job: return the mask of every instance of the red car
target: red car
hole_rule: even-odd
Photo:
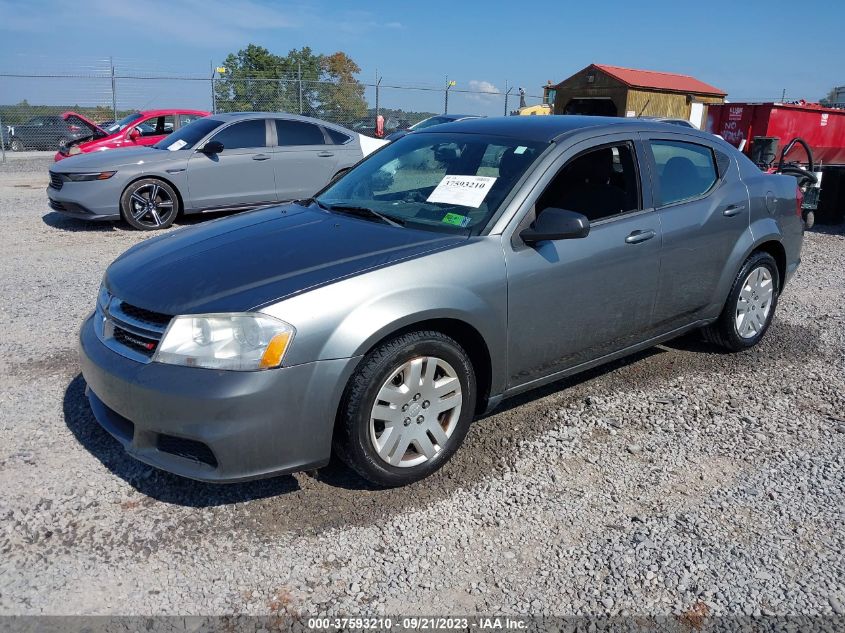
[[[58,151],[54,157],[56,161],[78,154],[128,147],[153,145],[175,130],[199,118],[209,115],[207,111],[180,109],[167,109],[163,110],[152,110],[133,113],[105,128],[106,136],[85,142],[70,144]]]

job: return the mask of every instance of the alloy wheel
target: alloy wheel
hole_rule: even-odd
[[[169,193],[157,183],[150,183],[141,186],[132,193],[130,197],[131,214],[138,223],[151,228],[161,227],[168,220],[167,216],[173,212],[174,202]]]
[[[413,467],[432,459],[446,446],[459,421],[463,399],[460,380],[454,368],[445,360],[432,356],[413,358],[394,370],[378,392],[370,417],[369,430],[370,440],[375,451],[384,462],[396,467]]]
[[[737,334],[744,339],[751,339],[764,329],[771,311],[774,294],[774,285],[771,271],[766,266],[759,266],[751,271],[743,282],[737,301],[735,315],[735,325]]]

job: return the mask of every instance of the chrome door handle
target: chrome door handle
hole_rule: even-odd
[[[629,244],[635,244],[643,242],[653,238],[657,233],[653,230],[636,230],[631,233],[625,238],[625,242]]]
[[[257,161],[261,161],[268,160],[271,158],[269,155],[263,154],[253,155],[252,159]]]
[[[733,204],[728,206],[723,210],[722,214],[726,217],[732,217],[742,212],[745,208],[745,204]]]
[[[334,153],[330,152],[319,152],[317,155],[320,157],[330,157],[334,156]]]

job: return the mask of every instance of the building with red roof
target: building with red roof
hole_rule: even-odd
[[[697,127],[702,128],[706,120],[708,104],[723,103],[726,95],[723,90],[690,76],[664,72],[628,68],[599,64],[592,64],[553,87],[554,114],[580,114],[614,116],[640,116],[678,118],[692,122]]]

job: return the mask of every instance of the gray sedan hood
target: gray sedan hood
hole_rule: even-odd
[[[362,219],[330,213],[313,206],[308,208],[293,204],[258,210],[184,229],[148,240],[131,248],[111,264],[106,273],[106,286],[112,294],[134,306],[170,315],[244,311],[263,306],[304,290],[431,251],[457,245],[467,240],[467,236],[393,227]]]
[[[160,150],[147,147],[132,147],[128,148],[120,148],[74,155],[62,160],[51,167],[51,172],[62,173],[103,170],[104,171],[118,169],[123,166],[142,166],[148,164],[157,164],[173,160],[187,160],[191,152],[183,150],[179,151]]]

